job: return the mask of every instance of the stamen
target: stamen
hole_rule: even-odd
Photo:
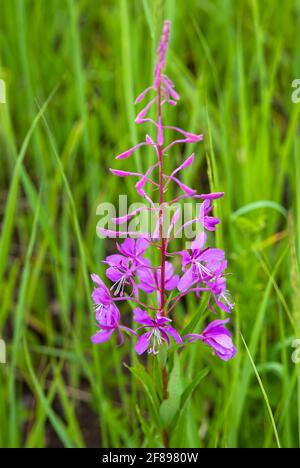
[[[116,296],[120,294],[121,298],[124,294],[124,290],[126,282],[126,275],[123,275],[120,279],[115,282],[111,287],[110,290],[114,290],[115,288],[114,295],[115,296]]]
[[[228,306],[229,308],[233,308],[235,304],[235,303],[231,294],[227,289],[223,291],[223,292],[220,296],[225,302]]]
[[[159,329],[158,328],[154,328],[151,334],[148,339],[151,339],[152,335],[153,337],[153,346],[148,350],[148,354],[152,354],[157,355],[159,352],[159,348],[165,339],[163,338]]]
[[[208,276],[212,276],[212,272],[209,269],[199,262],[196,262],[196,265],[198,269],[198,271],[203,281],[204,277],[203,273]]]

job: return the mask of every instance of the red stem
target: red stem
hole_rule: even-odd
[[[161,145],[158,145],[157,148],[159,168],[159,202],[160,206],[159,215],[160,224],[159,233],[161,244],[161,273],[160,296],[160,313],[165,316],[165,276],[166,254],[167,244],[164,235],[164,187],[163,164],[163,149]],[[163,392],[163,398],[165,401],[168,397],[168,376],[167,369],[165,366],[162,370]],[[161,125],[162,113],[161,92],[161,88],[159,85],[158,92],[158,121]],[[164,446],[166,448],[170,447],[169,446],[169,432],[166,428],[162,433]]]
[[[161,244],[161,274],[160,297],[160,310],[162,315],[164,315],[165,301],[165,275],[166,253],[166,244],[164,234],[164,206],[163,208],[164,200],[164,188],[163,165],[163,149],[161,145],[158,145],[157,148],[158,155],[159,173],[159,199],[160,209],[159,214],[160,224],[159,233]],[[162,113],[161,94],[161,89],[159,86],[158,91],[158,120],[161,124]]]

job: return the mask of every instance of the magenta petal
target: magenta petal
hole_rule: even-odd
[[[230,345],[228,344],[225,346],[221,345],[214,339],[209,339],[204,341],[207,345],[213,348],[217,356],[224,361],[228,361],[234,357],[237,351],[237,350],[230,339]]]
[[[139,287],[141,289],[145,292],[149,292],[150,293],[154,291],[156,289],[155,280],[151,271],[150,272],[148,268],[139,268],[137,272],[138,278],[140,282]]]
[[[125,256],[118,254],[113,254],[108,256],[107,256],[104,262],[105,263],[110,265],[111,266],[119,266],[126,263],[127,260]]]
[[[186,270],[186,266],[190,264],[191,262],[191,257],[188,251],[184,250],[182,251],[177,252],[178,255],[181,255],[182,259],[182,271],[185,272]]]
[[[137,308],[134,309],[134,320],[138,323],[143,324],[141,325],[153,326],[153,322],[152,319],[147,312],[137,307]]]
[[[224,196],[224,192],[214,192],[216,193],[201,194],[200,197],[204,200],[212,200],[222,198],[220,197]]]
[[[106,270],[106,274],[107,278],[114,282],[115,282],[121,279],[123,275],[123,273],[115,267],[110,267]]]
[[[101,288],[95,288],[93,291],[91,296],[94,303],[96,304],[100,304],[102,303],[103,291]]]
[[[217,226],[220,222],[221,221],[217,218],[213,217],[204,217],[201,221],[204,228],[210,231],[215,231],[216,229],[216,224]]]
[[[173,322],[171,321],[173,320],[168,317],[160,315],[160,313],[157,313],[155,317],[155,321],[156,323],[159,327],[163,327],[167,324]]]
[[[155,291],[156,287],[152,284],[149,284],[145,282],[140,282],[138,285],[139,288],[143,291],[150,294],[151,293],[154,291]]]
[[[237,352],[237,349],[233,344],[232,348],[225,353],[221,354],[218,354],[218,355],[223,361],[227,361],[233,359]]]
[[[166,262],[165,267],[165,287],[168,291],[173,289],[176,288],[178,283],[179,279],[178,275],[174,275],[174,268],[172,263],[168,262]]]
[[[222,261],[224,259],[225,255],[224,251],[220,249],[214,248],[209,248],[199,255],[199,260],[207,262],[213,262],[213,263]]]
[[[134,347],[135,351],[140,355],[144,353],[148,348],[150,344],[150,340],[151,332],[147,332],[140,336],[137,342]]]
[[[136,256],[138,257],[144,253],[147,249],[149,246],[149,240],[146,239],[142,237],[139,237],[136,241]]]
[[[98,287],[93,290],[92,294],[92,298],[95,304],[107,304],[111,303],[112,299],[111,298],[110,293],[107,287],[105,286],[103,287]]]
[[[165,278],[167,279],[171,278],[174,273],[174,267],[172,263],[167,261],[165,264]]]
[[[174,289],[178,286],[179,281],[179,277],[178,275],[174,275],[174,276],[165,282],[165,289],[168,291],[170,291]]]
[[[231,337],[226,334],[218,334],[214,339],[218,344],[224,348],[230,349],[232,346],[232,342]]]
[[[176,330],[176,329],[171,326],[167,326],[163,328],[178,344],[182,344],[183,342],[183,341],[179,334]]]
[[[105,284],[100,278],[97,274],[91,274],[91,277],[94,283],[105,288],[106,288],[106,285]]]
[[[216,320],[209,324],[206,328],[203,333],[203,341],[208,345],[213,348],[215,352],[222,360],[226,361],[230,359],[235,355],[237,351],[232,342],[231,333],[223,325],[229,321],[229,319],[225,320]]]
[[[191,249],[194,250],[202,249],[204,246],[206,242],[206,236],[205,232],[201,232],[195,239],[192,243],[191,245]]]
[[[204,335],[214,333],[218,333],[218,330],[222,329],[224,324],[228,323],[230,319],[228,318],[229,319],[221,320],[222,319],[215,320],[209,324],[206,328],[203,333]]]
[[[180,279],[178,284],[177,287],[180,292],[184,292],[188,290],[197,280],[196,278],[195,280],[193,273],[192,268],[189,268]]]
[[[109,340],[111,336],[114,331],[114,328],[113,330],[105,331],[101,331],[96,333],[96,334],[91,337],[91,340],[93,344],[100,344]]]
[[[129,257],[130,257],[134,256],[135,252],[135,240],[131,238],[127,238],[123,243],[123,244],[119,246],[119,250],[125,255]]]

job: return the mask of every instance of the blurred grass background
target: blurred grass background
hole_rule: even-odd
[[[300,1],[216,0],[100,0],[1,0],[0,31],[0,78],[6,82],[7,102],[0,105],[0,220],[0,337],[7,342],[7,364],[0,366],[0,446],[51,447],[58,446],[147,447],[160,446],[161,440],[149,418],[148,403],[140,385],[122,364],[132,364],[130,341],[117,350],[112,342],[101,347],[91,347],[90,336],[95,328],[90,298],[89,272],[104,273],[100,262],[109,246],[96,237],[96,206],[103,201],[117,203],[119,192],[129,193],[131,202],[138,201],[130,185],[109,175],[108,167],[126,167],[113,162],[114,155],[136,143],[146,130],[134,126],[134,97],[151,82],[155,49],[163,18],[172,20],[171,46],[167,72],[176,84],[182,100],[169,120],[188,130],[205,133],[204,143],[196,147],[197,167],[187,172],[186,181],[197,189],[210,187],[227,192],[217,206],[222,223],[216,242],[227,250],[231,274],[230,287],[237,301],[232,324],[239,353],[231,363],[222,363],[201,345],[195,345],[180,355],[181,371],[186,384],[207,365],[210,374],[199,384],[170,442],[176,447],[277,447],[276,432],[283,447],[300,447],[300,366],[291,361],[293,339],[300,338],[299,286],[300,208],[299,130],[300,106],[291,102],[291,82],[300,75]],[[193,298],[178,309],[178,321],[186,325],[198,306]],[[174,163],[182,159],[182,149],[175,149]],[[145,155],[139,154],[134,163],[142,167]]]

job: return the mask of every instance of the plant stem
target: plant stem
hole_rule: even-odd
[[[164,235],[164,187],[163,164],[163,150],[162,146],[158,144],[158,153],[159,175],[159,202],[160,206],[159,215],[159,232],[161,248],[161,273],[160,296],[160,303],[159,305],[161,314],[165,316],[165,277],[166,255],[166,248],[167,244]],[[163,394],[163,400],[166,400],[168,397],[168,375],[166,365],[162,370]],[[158,121],[162,126],[162,114],[161,93],[161,89],[159,86],[158,91]],[[164,447],[167,448],[169,447],[169,431],[165,429],[162,434]]]
[[[159,174],[159,202],[160,206],[159,215],[159,233],[161,245],[161,274],[160,297],[160,307],[162,315],[164,315],[165,299],[165,275],[166,253],[166,244],[164,234],[164,206],[163,208],[164,200],[164,191],[163,187],[164,183],[163,172],[163,149],[161,145],[158,145],[158,152]],[[158,121],[161,122],[162,115],[161,94],[161,89],[159,86],[158,91]]]

